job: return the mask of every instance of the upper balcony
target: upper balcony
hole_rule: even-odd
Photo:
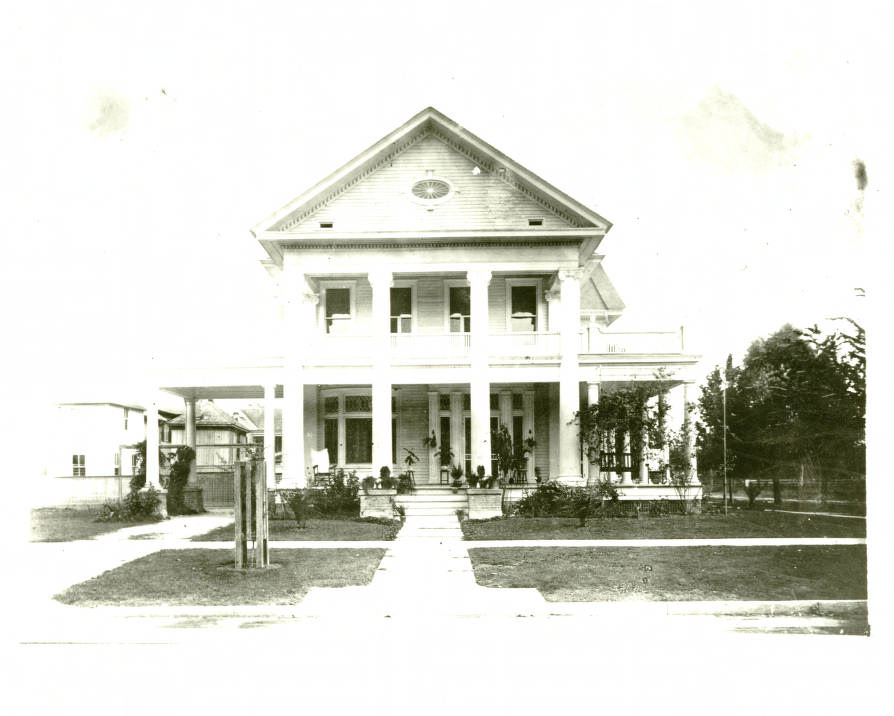
[[[623,353],[630,356],[682,354],[682,331],[622,332],[606,331],[593,327],[580,330],[579,355],[611,355],[619,358]],[[418,363],[465,362],[470,360],[472,349],[472,335],[467,332],[448,332],[414,333],[392,333],[388,342],[392,364]],[[491,360],[516,360],[559,361],[562,355],[561,333],[546,331],[524,332],[490,332],[487,337],[487,354]],[[312,365],[325,365],[337,362],[363,363],[371,359],[377,349],[375,339],[369,334],[332,334],[318,333],[309,337],[306,347],[306,361]]]

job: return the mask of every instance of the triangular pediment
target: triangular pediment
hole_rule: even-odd
[[[269,232],[296,234],[390,232],[485,231],[593,229],[607,231],[611,224],[433,109],[428,108],[253,229],[254,233]],[[431,177],[450,189],[445,197],[435,203],[413,195],[414,184]]]

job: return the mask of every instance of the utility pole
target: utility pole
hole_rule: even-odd
[[[727,383],[725,374],[722,380],[722,411],[723,433],[723,478],[724,500],[724,514],[728,515],[728,504],[727,499],[728,495],[727,488],[728,483],[727,472],[727,437],[726,414],[726,397]]]

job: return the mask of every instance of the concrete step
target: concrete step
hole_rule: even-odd
[[[423,502],[456,502],[467,503],[468,499],[465,494],[447,494],[435,493],[427,494],[411,494],[399,495],[395,497],[395,501],[402,504],[407,504]]]
[[[467,507],[463,506],[449,507],[440,507],[434,506],[418,507],[405,508],[405,517],[423,517],[427,516],[450,517],[455,517],[456,509],[465,509],[467,512]]]

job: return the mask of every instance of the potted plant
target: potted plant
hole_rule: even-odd
[[[438,456],[442,478],[445,472],[449,475],[450,473],[450,467],[454,454],[448,445],[441,445],[439,449],[436,452]]]
[[[423,446],[433,450],[437,449],[437,442],[434,430],[432,431],[430,436],[423,439]]]
[[[479,479],[478,475],[474,473],[469,473],[467,480],[469,488],[477,488],[479,483]]]
[[[451,467],[450,474],[452,478],[452,482],[453,492],[456,493],[458,488],[462,487],[463,481],[463,468],[458,464]]]
[[[391,469],[387,466],[382,466],[380,469],[379,488],[384,489],[393,489],[395,484],[394,480],[391,476]]]
[[[376,481],[374,477],[370,475],[371,476],[364,477],[362,481],[361,480],[361,485],[365,493],[369,494],[369,491],[376,488]]]
[[[404,461],[406,465],[406,469],[405,474],[410,484],[409,487],[412,488],[414,481],[414,476],[413,465],[419,461],[418,457],[411,449],[403,448],[403,449],[406,454]]]

